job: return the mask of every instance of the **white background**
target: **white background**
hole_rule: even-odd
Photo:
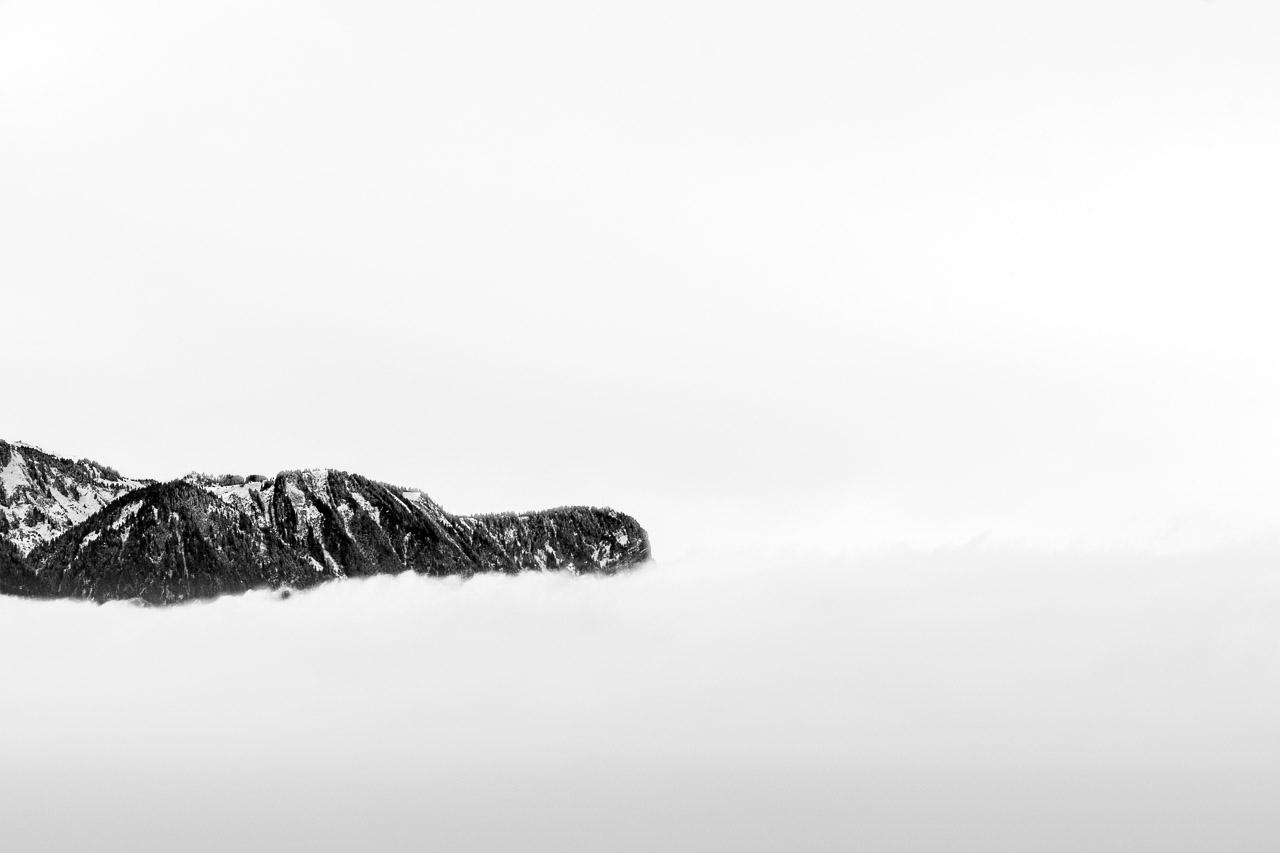
[[[633,514],[651,531],[658,565],[613,585],[532,579],[458,587],[403,579],[321,592],[287,605],[257,598],[165,613],[5,602],[2,749],[15,832],[151,826],[135,843],[171,844],[166,823],[118,792],[129,789],[214,849],[217,839],[174,790],[223,806],[232,824],[337,845],[368,816],[407,848],[448,829],[502,820],[531,846],[583,825],[578,813],[510,793],[590,785],[595,844],[669,849],[686,822],[690,847],[835,848],[823,827],[890,847],[969,838],[1033,849],[1160,847],[1275,849],[1257,798],[1279,749],[1276,483],[1280,481],[1280,337],[1276,336],[1280,166],[1280,6],[1259,0],[1072,2],[682,3],[90,2],[3,0],[0,16],[0,434],[147,478],[329,465],[420,488],[458,512],[606,503]],[[271,821],[303,801],[342,802],[344,773],[368,798],[298,825]],[[625,749],[610,754],[600,716],[616,720]],[[507,646],[526,650],[519,672],[499,666]],[[560,764],[527,744],[555,743]]]

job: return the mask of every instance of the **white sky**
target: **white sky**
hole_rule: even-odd
[[[1270,1],[737,3],[71,2],[0,1],[0,308],[6,388],[0,435],[102,460],[141,477],[326,465],[420,486],[457,511],[607,502],[638,516],[668,556],[744,534],[754,544],[999,540],[1183,546],[1271,530],[1280,464],[1275,236],[1280,230],[1280,8]]]

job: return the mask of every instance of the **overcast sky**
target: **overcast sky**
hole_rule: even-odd
[[[1000,540],[1181,546],[1271,530],[1280,465],[1275,234],[1280,233],[1280,6],[1264,0],[1085,0],[1078,2],[715,3],[94,2],[0,1],[0,270],[5,388],[0,434],[153,477],[332,465],[424,488],[450,508],[469,511],[577,503],[614,504],[648,525],[659,555],[721,545],[727,535],[837,549],[851,542]]]

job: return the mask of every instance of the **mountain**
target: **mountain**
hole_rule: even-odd
[[[166,483],[104,479],[112,470],[83,461],[84,470],[105,471],[103,482],[136,484],[75,524],[25,552],[10,536],[8,560],[0,550],[0,592],[39,597],[136,600],[164,604],[259,588],[306,588],[332,579],[411,571],[433,575],[562,570],[577,573],[611,573],[646,561],[650,555],[648,535],[633,518],[609,509],[570,507],[521,514],[451,515],[421,491],[401,489],[351,473],[325,469],[283,472],[272,478],[194,475]],[[23,453],[24,470],[34,468],[30,453]],[[21,492],[29,504],[35,491]],[[35,528],[28,524],[25,542]]]
[[[0,537],[10,541],[24,556],[41,543],[49,541],[89,517],[121,495],[146,485],[144,481],[126,479],[113,469],[88,460],[75,461],[50,454],[31,445],[0,441]]]
[[[28,558],[43,596],[102,600],[135,598],[152,603],[166,603],[264,587],[307,587],[324,578],[307,560],[246,520],[240,512],[193,484],[177,481],[142,488],[121,498],[84,523],[34,551]]]

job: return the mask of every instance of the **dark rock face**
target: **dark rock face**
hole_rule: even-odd
[[[577,506],[527,514],[453,516],[420,491],[406,491],[356,475],[322,469],[285,472],[271,478],[193,476],[169,483],[144,485],[127,492],[83,521],[37,547],[27,556],[0,538],[0,592],[27,596],[80,598],[96,600],[127,599],[163,604],[261,588],[306,588],[334,578],[412,571],[433,575],[560,570],[581,573],[611,573],[646,561],[650,555],[647,533],[630,517],[612,510]]]

